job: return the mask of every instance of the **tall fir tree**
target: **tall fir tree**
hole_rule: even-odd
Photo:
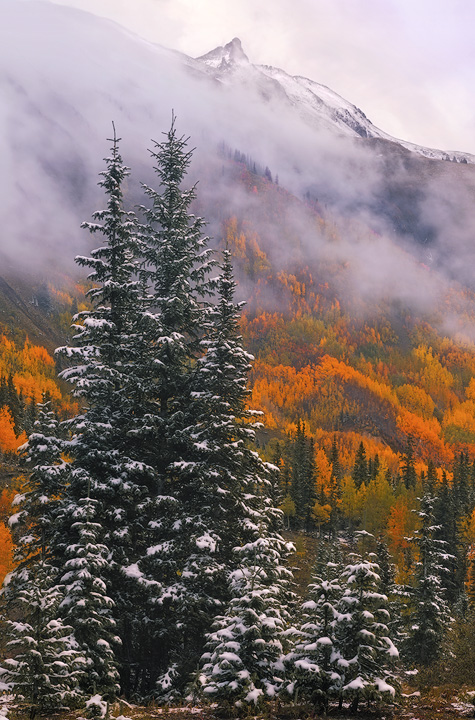
[[[352,475],[356,489],[358,489],[364,484],[368,484],[368,466],[365,447],[363,441],[361,441],[356,454]]]
[[[412,612],[410,618],[410,633],[408,641],[408,654],[412,660],[422,665],[429,665],[439,657],[441,651],[443,639],[449,616],[447,603],[441,577],[446,571],[447,547],[446,542],[435,538],[435,533],[437,528],[434,524],[434,499],[426,494],[421,500],[420,509],[417,513],[421,522],[421,526],[412,539],[419,552],[419,559],[416,566],[415,580],[416,584],[412,593]]]
[[[207,651],[203,656],[203,666],[199,679],[204,694],[208,699],[216,700],[222,705],[245,707],[261,704],[262,700],[275,698],[281,689],[284,681],[283,657],[285,638],[285,631],[289,618],[287,610],[290,573],[282,564],[283,541],[273,534],[266,534],[262,528],[255,540],[237,549],[241,562],[240,567],[230,574],[230,589],[231,599],[226,613],[217,617],[207,637]]]
[[[84,228],[103,237],[103,243],[87,257],[76,257],[77,264],[90,269],[89,279],[93,285],[88,294],[93,308],[78,314],[76,326],[75,345],[57,349],[68,365],[61,376],[73,384],[73,393],[80,398],[82,411],[67,424],[71,435],[69,452],[73,459],[71,477],[63,507],[56,545],[62,563],[74,564],[74,552],[84,553],[85,526],[78,521],[87,503],[87,522],[90,528],[101,526],[99,545],[109,548],[108,563],[94,563],[95,580],[106,587],[105,597],[114,589],[114,607],[122,641],[121,660],[123,690],[128,694],[136,688],[136,672],[144,628],[136,611],[142,590],[135,572],[130,572],[147,546],[146,535],[148,531],[145,514],[155,490],[155,473],[151,467],[145,465],[136,435],[143,422],[141,373],[140,369],[145,341],[141,325],[143,288],[138,276],[140,249],[135,215],[123,209],[123,184],[129,173],[120,156],[119,141],[114,132],[111,151],[99,184],[106,194],[107,207],[93,215],[94,223],[83,223]],[[103,678],[105,692],[112,694],[108,669]],[[110,618],[106,618],[103,632],[97,626],[98,636],[109,633]],[[73,621],[79,620],[71,606],[65,606]],[[95,677],[94,682],[97,692],[101,692],[101,678]]]
[[[190,213],[190,206],[195,197],[195,187],[185,190],[181,188],[192,158],[187,138],[177,135],[174,115],[170,129],[161,143],[156,142],[151,153],[160,185],[159,190],[143,185],[150,206],[141,208],[145,219],[140,232],[144,247],[144,261],[141,276],[147,290],[142,328],[147,345],[142,355],[143,400],[144,416],[141,429],[138,434],[146,461],[155,468],[157,483],[153,502],[147,515],[150,534],[149,543],[138,564],[138,575],[147,594],[144,619],[151,640],[147,663],[143,670],[142,691],[167,695],[182,690],[191,664],[198,661],[195,638],[200,635],[210,611],[204,596],[198,611],[196,592],[184,593],[184,574],[191,555],[199,555],[198,541],[203,555],[207,556],[214,544],[213,537],[205,534],[200,504],[193,502],[193,480],[197,449],[191,431],[190,405],[193,400],[193,370],[203,351],[201,342],[210,332],[210,297],[214,284],[209,274],[215,264],[203,233],[204,221]],[[203,515],[211,496],[209,477],[202,483],[197,480],[196,492],[204,499]],[[179,649],[188,641],[194,648],[186,660]],[[210,577],[202,576],[203,585],[211,586],[213,572],[210,564]],[[184,627],[177,619],[176,608],[185,623]]]
[[[456,603],[462,591],[465,577],[465,553],[462,543],[459,530],[460,516],[457,504],[457,493],[455,488],[449,486],[445,472],[437,495],[434,499],[432,510],[434,519],[434,527],[433,534],[434,540],[444,543],[445,557],[441,559],[441,564],[440,581],[444,589],[446,601],[452,605]]]
[[[402,480],[407,490],[415,489],[417,481],[417,475],[415,470],[414,449],[414,442],[412,437],[408,435],[405,452],[403,458],[401,472],[402,470]]]
[[[289,598],[290,572],[282,566],[284,557],[288,552],[288,547],[279,533],[283,514],[272,505],[272,494],[274,467],[263,463],[250,444],[255,438],[256,418],[254,413],[246,408],[247,376],[252,358],[243,349],[237,326],[239,307],[234,305],[234,284],[229,250],[225,251],[222,272],[217,282],[218,301],[212,313],[212,331],[201,343],[206,351],[196,364],[196,371],[193,376],[193,397],[190,410],[195,421],[193,426],[194,454],[202,463],[198,476],[204,471],[214,493],[206,522],[218,538],[217,555],[221,560],[228,586],[229,603],[217,617],[206,637],[210,652],[204,656],[204,665],[201,677],[205,693],[222,701],[254,704],[266,696],[273,696],[282,680],[280,660],[283,632],[287,618],[285,606]],[[232,646],[236,651],[231,659],[227,652]]]
[[[7,678],[13,683],[15,695],[30,705],[30,713],[53,711],[80,702],[79,682],[84,679],[85,661],[73,636],[73,628],[61,620],[60,604],[64,598],[64,589],[58,581],[59,569],[53,551],[58,513],[63,484],[68,476],[68,464],[61,458],[65,446],[59,435],[58,424],[49,402],[39,404],[38,417],[28,442],[23,449],[28,474],[21,493],[13,500],[19,511],[10,518],[16,543],[15,558],[15,569],[6,577],[3,592],[5,603],[6,632],[9,639],[7,646],[14,656],[6,660]]]
[[[307,437],[305,426],[299,419],[295,436],[291,444],[291,478],[290,495],[295,504],[296,512],[296,516],[302,528],[306,530],[310,530],[312,509],[316,499],[315,482],[316,484],[316,469],[314,457],[314,448],[313,439]]]

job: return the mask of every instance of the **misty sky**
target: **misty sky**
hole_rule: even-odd
[[[195,57],[238,36],[252,62],[278,66],[293,74],[300,74],[327,85],[363,110],[373,123],[396,137],[439,149],[475,152],[475,43],[473,37],[475,22],[475,3],[470,0],[135,0],[50,0],[77,7],[112,18],[150,40]]]

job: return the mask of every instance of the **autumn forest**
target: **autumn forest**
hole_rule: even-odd
[[[263,459],[279,469],[273,480],[272,499],[283,513],[285,533],[311,564],[316,558],[302,539],[312,538],[317,548],[340,534],[376,553],[386,546],[395,571],[391,581],[402,590],[413,584],[420,550],[410,539],[421,527],[421,499],[426,492],[435,498],[434,513],[439,539],[445,541],[454,558],[453,571],[444,581],[446,596],[451,603],[464,602],[461,619],[475,601],[475,346],[467,337],[444,331],[444,319],[452,313],[461,316],[475,306],[475,294],[463,287],[441,295],[440,304],[420,313],[412,305],[383,298],[366,300],[344,287],[344,265],[325,255],[309,252],[287,221],[291,209],[296,206],[327,244],[337,244],[346,219],[326,210],[315,197],[296,198],[280,186],[267,167],[263,174],[238,155],[221,157],[223,173],[238,183],[247,198],[259,197],[259,221],[251,203],[227,215],[217,205],[210,211],[217,250],[229,249],[238,283],[238,299],[246,301],[239,318],[244,348],[254,356],[250,376],[248,405],[261,413],[256,445]],[[74,416],[79,408],[65,381],[58,379],[62,358],[55,357],[51,343],[37,344],[5,317],[0,324],[0,582],[13,568],[13,542],[8,522],[12,500],[24,483],[23,448],[37,418],[36,403],[49,400],[59,420]],[[65,337],[74,314],[89,307],[84,281],[48,281],[34,291],[33,300],[58,337]],[[276,251],[271,229],[278,225],[287,242],[284,262]]]

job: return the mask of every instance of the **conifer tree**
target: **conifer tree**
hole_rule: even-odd
[[[284,633],[288,617],[287,611],[289,571],[282,567],[283,541],[273,534],[264,535],[261,530],[258,538],[236,550],[241,558],[240,567],[230,574],[230,586],[231,599],[226,613],[217,617],[207,638],[207,650],[202,659],[204,664],[199,679],[205,696],[220,703],[237,706],[256,705],[263,700],[275,697],[282,687],[284,672],[282,660]]]
[[[207,352],[197,362],[191,411],[199,421],[194,427],[195,452],[201,449],[202,467],[209,479],[215,496],[206,522],[218,538],[216,556],[220,558],[228,581],[228,601],[207,634],[208,653],[203,656],[204,665],[201,678],[206,694],[222,701],[253,704],[276,693],[282,681],[281,656],[283,632],[288,617],[286,607],[290,597],[289,588],[290,572],[282,566],[289,549],[279,533],[283,515],[273,507],[269,491],[275,469],[262,462],[248,444],[254,439],[255,425],[252,421],[255,414],[246,409],[247,375],[251,358],[242,348],[242,341],[237,332],[238,307],[234,305],[234,283],[229,251],[225,251],[222,273],[217,282],[218,302],[212,313],[212,331],[203,343]],[[234,655],[229,655],[229,648],[234,648]]]
[[[182,411],[184,399],[188,399],[190,370],[194,361],[201,353],[200,341],[209,326],[206,298],[214,288],[209,275],[214,264],[208,244],[208,238],[203,236],[204,221],[190,213],[190,206],[196,195],[195,187],[184,191],[181,186],[191,162],[192,152],[187,147],[189,138],[178,136],[173,115],[171,127],[162,143],[156,143],[151,155],[156,164],[154,168],[161,186],[159,191],[143,184],[143,188],[150,201],[150,207],[141,207],[147,223],[142,226],[145,262],[143,273],[150,288],[148,298],[148,341],[152,352],[148,359],[151,364],[147,378],[151,386],[146,389],[152,409],[152,421],[158,424],[158,432],[165,430],[165,439],[156,455],[164,468],[168,460],[164,443],[173,430],[174,413]],[[158,414],[155,408],[158,403]]]
[[[150,204],[141,208],[146,219],[140,231],[144,248],[144,263],[141,273],[142,283],[147,289],[141,327],[146,341],[141,360],[143,420],[137,435],[145,460],[155,469],[156,485],[153,501],[147,513],[150,538],[137,566],[137,573],[147,594],[144,622],[148,627],[151,643],[146,664],[143,669],[142,692],[168,694],[183,690],[191,666],[198,661],[202,649],[197,650],[203,630],[209,619],[215,561],[214,556],[209,567],[210,574],[201,574],[203,597],[196,588],[192,591],[192,578],[200,575],[198,567],[208,561],[216,544],[216,538],[205,530],[203,518],[209,515],[208,504],[213,493],[210,475],[200,477],[200,456],[206,449],[193,438],[192,428],[196,420],[192,415],[198,404],[192,393],[201,389],[193,386],[196,363],[203,353],[202,340],[209,335],[211,325],[209,296],[214,292],[210,272],[214,264],[202,232],[204,221],[190,213],[190,206],[195,196],[195,187],[185,191],[182,187],[193,153],[187,148],[188,138],[178,136],[173,115],[171,128],[151,152],[160,185],[159,190],[143,185]],[[184,643],[190,643],[190,655],[181,652]],[[184,590],[185,577],[189,580],[189,595]],[[193,499],[195,491],[205,505]],[[217,487],[219,480],[216,476],[213,481]]]
[[[344,682],[344,667],[346,663],[340,656],[337,639],[335,635],[335,621],[338,614],[337,606],[342,594],[342,589],[335,572],[337,568],[333,562],[323,568],[325,576],[316,576],[308,588],[310,599],[303,603],[301,613],[301,621],[296,632],[296,639],[293,649],[285,658],[285,664],[290,682],[286,687],[287,692],[293,695],[296,700],[308,700],[320,711],[327,713],[329,701],[339,695]]]
[[[435,496],[437,476],[434,464],[431,458],[429,458],[428,463],[427,470],[426,487],[426,491],[428,495],[432,497]]]
[[[30,471],[27,475],[21,493],[14,498],[13,505],[18,507],[18,511],[9,520],[14,532],[17,548],[15,554],[15,565],[20,568],[33,565],[37,559],[51,560],[53,540],[61,497],[68,473],[68,465],[61,456],[66,451],[66,443],[60,436],[59,426],[51,406],[51,401],[38,404],[38,418],[26,445],[21,448],[24,454],[26,468]]]
[[[8,648],[14,655],[4,661],[7,672],[4,679],[13,683],[13,692],[18,699],[29,704],[32,718],[38,712],[47,712],[69,707],[79,703],[83,697],[78,685],[85,676],[85,661],[72,634],[72,627],[64,623],[59,617],[59,606],[63,596],[61,587],[52,583],[52,567],[46,559],[40,558],[28,569],[18,570],[6,580],[5,593],[11,617],[7,622]],[[15,614],[10,610],[15,606]],[[16,615],[19,619],[11,619]]]
[[[344,684],[342,690],[343,697],[351,698],[351,711],[356,712],[360,699],[393,699],[397,691],[397,683],[394,677],[393,668],[394,662],[399,654],[390,635],[388,624],[390,620],[387,596],[380,591],[379,565],[374,561],[375,557],[372,553],[366,561],[354,555],[354,561],[347,566],[341,575],[340,582],[345,584],[344,591],[338,606],[338,615],[335,629],[338,645],[342,658],[339,665],[346,665]]]
[[[82,412],[67,424],[71,436],[69,452],[73,459],[71,476],[62,510],[55,548],[63,564],[72,563],[76,552],[84,552],[83,545],[87,534],[84,523],[80,522],[86,504],[89,529],[100,525],[102,529],[97,543],[108,548],[109,562],[93,562],[94,571],[100,574],[95,578],[108,597],[113,586],[116,618],[120,624],[119,633],[122,639],[122,680],[124,692],[129,693],[133,690],[143,627],[136,610],[142,590],[135,572],[130,572],[147,546],[145,509],[150,505],[155,488],[155,470],[146,465],[136,435],[143,423],[141,374],[140,370],[145,340],[141,324],[143,287],[138,278],[138,263],[140,259],[140,244],[137,238],[137,223],[134,214],[123,210],[123,184],[130,171],[123,165],[119,150],[119,140],[114,134],[110,157],[105,158],[106,166],[99,184],[106,194],[106,209],[94,213],[94,222],[82,224],[86,229],[103,237],[103,243],[87,257],[76,257],[78,264],[90,269],[89,280],[94,284],[88,294],[93,308],[80,313],[76,319],[74,345],[58,349],[59,355],[67,359],[69,365],[61,376],[73,384],[73,393],[82,400]],[[111,696],[111,684],[106,672],[104,690]],[[105,616],[103,634],[109,633],[110,618]],[[81,591],[96,592],[93,581]],[[97,692],[101,693],[100,680],[95,678]],[[71,622],[79,620],[79,615],[72,614]]]
[[[406,449],[403,457],[402,472],[402,480],[407,490],[415,489],[417,481],[417,476],[414,464],[414,442],[411,436],[408,436],[407,440]]]
[[[314,456],[314,446],[313,439],[307,438],[305,424],[299,420],[297,424],[297,431],[291,447],[291,482],[290,493],[291,497],[295,503],[296,511],[296,515],[299,520],[302,527],[307,530],[310,528],[311,517],[311,513],[316,497],[315,489],[316,471]]]
[[[332,469],[330,481],[330,494],[329,501],[332,509],[330,519],[330,535],[335,536],[340,524],[341,518],[341,512],[339,506],[341,495],[341,481],[342,475],[337,444],[336,443],[336,437],[334,436],[333,438],[330,458]]]
[[[362,484],[368,484],[368,466],[366,456],[366,452],[363,441],[361,441],[356,455],[355,460],[352,476],[356,489],[360,488]]]
[[[66,550],[65,572],[61,579],[65,593],[60,608],[70,624],[74,627],[75,638],[86,659],[86,673],[83,680],[84,691],[93,696],[99,694],[107,700],[114,700],[120,690],[118,666],[115,650],[121,639],[115,634],[116,623],[112,612],[114,603],[107,593],[107,586],[104,580],[109,563],[110,549],[100,541],[104,533],[98,518],[97,506],[100,502],[87,497],[74,504],[71,515],[74,522],[71,529],[78,537],[77,543],[69,545]]]
[[[169,469],[174,479],[173,496],[176,503],[175,509],[184,519],[169,530],[168,538],[172,539],[174,552],[172,559],[179,571],[167,591],[174,597],[173,616],[168,619],[168,633],[174,635],[174,648],[170,647],[168,665],[159,683],[167,694],[183,690],[203,651],[204,634],[210,627],[215,615],[224,609],[223,604],[228,598],[228,574],[235,561],[233,549],[244,537],[243,519],[256,482],[260,463],[256,455],[249,450],[248,444],[254,437],[253,414],[245,408],[245,401],[248,394],[246,381],[251,357],[244,351],[237,330],[238,307],[233,304],[234,284],[229,252],[225,251],[222,273],[216,281],[218,304],[209,310],[210,330],[201,340],[203,355],[198,358],[191,373],[188,404],[183,410],[183,425],[178,458]],[[161,558],[157,564],[153,549],[141,565],[149,578],[159,578]],[[269,477],[269,470],[263,465],[265,473]]]
[[[453,484],[454,496],[454,502],[456,509],[457,515],[461,516],[471,512],[469,480],[469,462],[468,455],[463,452],[461,452],[454,464]]]
[[[409,639],[408,652],[414,662],[424,665],[428,665],[437,659],[441,653],[442,642],[449,615],[444,591],[440,575],[446,571],[446,542],[435,538],[435,532],[437,528],[434,524],[434,499],[426,495],[421,500],[420,509],[417,513],[421,521],[421,528],[417,531],[412,540],[419,550],[419,559],[416,566],[416,584],[412,594],[411,630]]]
[[[445,598],[451,605],[455,604],[463,588],[465,572],[465,561],[459,530],[459,522],[460,518],[456,503],[456,490],[448,485],[446,474],[444,473],[442,482],[438,494],[434,499],[432,511],[434,526],[433,535],[434,539],[441,542],[445,552],[439,561],[441,565],[440,580],[445,593]]]
[[[69,470],[61,455],[65,445],[59,436],[58,424],[49,402],[40,404],[34,430],[24,448],[26,466],[30,470],[20,494],[13,500],[19,511],[10,518],[16,542],[14,571],[6,577],[3,592],[5,600],[6,630],[10,639],[7,645],[13,652],[13,657],[6,661],[8,679],[14,683],[14,693],[30,705],[32,713],[56,710],[77,702],[81,695],[77,685],[84,676],[85,661],[73,636],[72,628],[61,620],[59,607],[63,599],[64,588],[58,582],[58,569],[53,550],[61,493]]]

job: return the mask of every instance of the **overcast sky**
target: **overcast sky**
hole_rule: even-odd
[[[439,149],[475,152],[475,1],[470,0],[50,0],[81,8],[114,19],[147,39],[196,57],[239,36],[251,61],[281,67],[292,74],[301,74],[326,85],[362,109],[373,123],[396,137]]]

